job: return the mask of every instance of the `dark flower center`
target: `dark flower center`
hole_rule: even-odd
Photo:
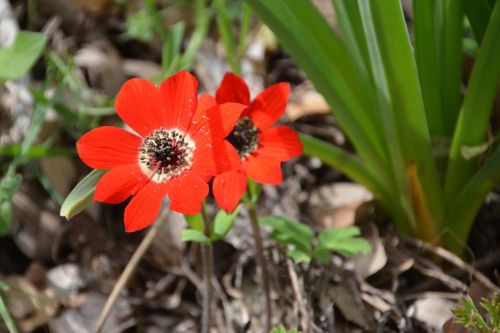
[[[246,157],[251,153],[257,148],[259,143],[259,139],[258,135],[261,131],[255,127],[252,121],[249,117],[244,117],[239,119],[235,126],[233,130],[226,139],[233,145],[242,159]]]
[[[153,171],[152,181],[162,182],[180,174],[191,166],[193,157],[194,143],[176,129],[170,130],[166,130],[161,128],[144,138],[140,148],[139,157],[141,168],[145,173],[150,175]]]

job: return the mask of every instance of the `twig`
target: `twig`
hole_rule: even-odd
[[[265,332],[269,332],[271,330],[272,320],[272,313],[270,292],[269,277],[267,266],[264,255],[263,245],[258,218],[256,210],[255,205],[249,203],[247,206],[250,217],[252,229],[256,247],[257,257],[258,266],[260,267],[261,275],[261,282],[265,300],[265,311],[266,315],[265,322]]]
[[[210,333],[212,324],[212,313],[213,291],[212,285],[213,267],[213,253],[212,244],[210,243],[201,247],[202,253],[203,266],[204,274],[204,284],[205,282],[204,291],[203,306],[202,321],[202,333]],[[204,225],[204,234],[208,237],[210,237],[210,224],[207,215],[205,211],[205,207],[204,205],[201,214]]]
[[[210,333],[212,322],[212,305],[213,291],[212,287],[211,278],[213,274],[213,268],[212,245],[210,244],[206,245],[203,245],[202,248],[204,276],[204,284],[205,282],[204,291],[203,305],[202,324],[202,333]]]
[[[299,311],[301,314],[301,324],[302,328],[305,333],[309,333],[310,331],[309,325],[310,319],[309,315],[307,311],[304,303],[302,294],[300,290],[297,274],[290,259],[286,258],[287,267],[291,282],[292,288],[294,292],[297,303],[299,307]]]
[[[94,333],[100,333],[104,325],[122,290],[137,267],[140,261],[145,254],[160,230],[166,219],[162,218],[157,221],[153,225],[148,231],[146,235],[140,244],[125,268],[112,291],[95,326]]]
[[[424,242],[420,240],[416,240],[405,238],[404,241],[414,246],[434,253],[447,261],[460,268],[469,274],[488,288],[494,291],[500,292],[500,288],[494,284],[491,280],[479,271],[469,264],[465,262],[458,256],[443,248],[433,245]]]

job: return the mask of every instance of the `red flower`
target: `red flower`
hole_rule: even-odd
[[[200,211],[202,202],[208,194],[207,180],[222,171],[228,163],[227,143],[224,142],[223,128],[232,128],[244,106],[233,103],[222,105],[218,108],[205,108],[195,113],[198,104],[196,79],[184,70],[164,81],[159,88],[150,82],[140,79],[131,79],[124,84],[117,96],[115,106],[120,118],[141,136],[116,127],[105,126],[94,129],[82,136],[77,143],[79,157],[89,166],[96,169],[111,169],[98,181],[93,200],[109,203],[119,203],[134,195],[125,210],[124,220],[126,231],[130,232],[142,229],[153,223],[159,211],[163,197],[167,194],[171,200],[170,209],[185,214],[194,214]]]
[[[248,106],[241,114],[233,130],[226,138],[234,146],[239,156],[236,161],[232,158],[233,166],[231,170],[216,176],[213,182],[213,193],[217,202],[221,208],[230,211],[237,206],[247,187],[247,176],[257,183],[277,185],[282,182],[281,163],[303,153],[303,147],[297,134],[286,126],[271,127],[282,116],[285,110],[289,94],[289,84],[281,83],[273,85],[264,90],[251,102],[249,90],[245,82],[237,76],[227,72],[216,94],[215,100],[211,99],[213,104],[220,104],[230,102],[235,102]],[[209,96],[203,98],[208,100]]]

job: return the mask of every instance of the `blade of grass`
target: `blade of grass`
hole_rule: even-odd
[[[425,199],[432,216],[437,221],[441,221],[443,208],[440,182],[436,166],[433,158],[431,140],[425,113],[415,60],[413,55],[400,0],[387,0],[385,1],[370,1],[370,5],[378,42],[381,52],[390,92],[392,104],[392,110],[398,134],[400,138],[406,166],[415,163],[417,170],[417,176],[426,195]],[[426,216],[417,211],[418,207],[413,206],[415,218]],[[417,227],[423,226],[431,222],[417,221]]]
[[[245,3],[243,1],[242,5],[241,20],[239,38],[239,42],[237,56],[237,60],[238,64],[241,64],[241,61],[246,51],[247,45],[248,35],[249,35],[252,12],[251,8]]]
[[[415,49],[415,54],[426,114],[428,124],[431,135],[441,135],[445,133],[444,128],[444,123],[446,120],[441,110],[441,87],[438,62],[439,56],[437,46],[442,39],[437,34],[436,25],[434,16],[436,3],[434,0],[419,0],[413,1],[414,23]]]
[[[233,25],[231,19],[227,10],[227,5],[225,0],[214,0],[214,7],[216,15],[216,20],[218,31],[223,42],[225,50],[226,58],[230,66],[232,71],[239,75],[241,74],[240,65],[237,61],[236,47],[235,46],[232,34],[232,29]]]
[[[406,213],[402,210],[396,199],[393,195],[394,193],[387,190],[380,178],[373,174],[371,170],[358,158],[333,145],[307,135],[301,134],[300,138],[304,146],[304,155],[319,158],[322,162],[329,166],[337,169],[353,180],[366,186],[374,195],[380,199],[382,205],[389,211],[394,212],[395,219],[394,222],[403,233],[410,234],[412,231],[409,224],[405,222]]]
[[[497,147],[495,151],[488,161],[483,166],[462,188],[452,204],[449,206],[447,219],[451,232],[444,235],[444,239],[448,248],[454,252],[459,253],[463,251],[463,247],[466,241],[473,224],[476,215],[484,202],[484,198],[492,191],[494,187],[500,180],[500,147]],[[463,240],[459,243],[457,239]]]
[[[172,27],[168,31],[166,35],[162,52],[162,67],[164,72],[163,79],[165,79],[174,73],[178,64],[180,58],[182,41],[184,36],[185,30],[185,26],[183,21],[177,23]]]
[[[370,61],[368,48],[365,39],[359,5],[359,1],[332,0],[333,6],[334,6],[337,19],[341,32],[341,37],[347,48],[353,56],[356,62],[357,66],[362,68],[366,72],[370,72]]]
[[[1,294],[0,295],[0,316],[1,316],[4,323],[9,332],[10,333],[18,333],[18,331],[12,318],[5,302]]]
[[[499,59],[500,49],[500,1],[497,1],[492,13],[490,21],[472,71],[461,111],[453,138],[450,153],[450,157],[445,180],[445,193],[447,202],[452,202],[456,194],[460,192],[466,182],[472,175],[477,164],[477,158],[466,160],[461,154],[462,147],[467,146],[472,147],[481,144],[485,139],[493,104],[500,78],[500,63]]]
[[[375,28],[370,7],[369,0],[361,0],[359,3],[359,8],[362,25],[368,51],[371,71],[377,96],[377,101],[374,106],[378,104],[378,110],[382,119],[383,132],[388,147],[390,163],[390,172],[393,176],[393,188],[396,196],[406,214],[406,218],[416,232],[416,227],[409,199],[407,195],[407,188],[405,170],[406,169],[401,144],[401,139],[397,131],[396,118],[392,109],[392,104],[390,92],[380,48],[375,31]]]
[[[386,147],[382,148],[379,133],[375,128],[367,115],[358,98],[363,95],[361,91],[355,94],[350,85],[358,87],[356,73],[352,68],[352,63],[344,47],[325,21],[307,1],[299,1],[295,0],[283,2],[279,1],[247,0],[247,2],[265,23],[270,27],[297,62],[311,78],[319,92],[323,94],[331,106],[337,119],[346,132],[364,161],[378,172],[379,176],[383,178],[389,178],[384,160],[382,156],[387,155],[382,152]]]
[[[478,44],[481,44],[483,38],[488,24],[493,6],[488,0],[463,0],[464,11],[468,18],[470,22]]]
[[[195,21],[196,23],[194,31],[184,53],[181,58],[178,70],[188,69],[190,68],[195,55],[197,51],[201,45],[207,33],[210,20],[212,15],[211,11],[207,6],[207,0],[195,0]]]
[[[462,41],[463,37],[463,15],[462,0],[444,0],[442,39],[441,37],[442,49],[442,54],[441,71],[442,83],[441,89],[442,95],[442,103],[443,125],[444,135],[451,136],[453,132],[461,105],[461,81],[462,73],[463,51]]]
[[[42,145],[32,145],[26,152],[25,150],[24,156],[28,158],[39,158],[46,157],[63,156],[74,155],[76,150],[72,149],[59,147],[49,147]],[[21,146],[18,144],[14,144],[12,145],[0,146],[0,156],[18,156],[21,152]]]

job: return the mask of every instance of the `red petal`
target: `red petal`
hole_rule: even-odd
[[[221,208],[227,211],[233,211],[241,200],[241,198],[246,190],[247,184],[247,178],[245,172],[241,170],[236,170],[224,173],[215,177],[212,186],[213,193],[217,203]]]
[[[247,106],[250,104],[250,93],[245,81],[233,73],[229,72],[230,73],[226,73],[216,93],[216,101],[220,104],[231,102],[239,103],[243,104]]]
[[[258,183],[276,185],[280,184],[282,180],[281,166],[279,161],[275,159],[264,156],[254,153],[244,160],[242,162],[245,170],[249,178],[253,180]]]
[[[186,132],[193,118],[197,105],[197,86],[198,84],[196,78],[186,71],[180,71],[163,82],[160,87],[160,93],[162,108],[166,120],[165,125],[166,129],[176,128]]]
[[[116,98],[115,107],[117,112],[121,119],[139,134],[145,136],[161,126],[164,122],[160,104],[160,99],[159,88],[152,83],[146,80],[136,78],[127,81],[122,87]]]
[[[271,86],[266,89],[257,96],[249,107],[247,113],[257,127],[263,130],[268,128],[278,121],[285,111],[289,95],[290,89],[288,83],[280,83]]]
[[[215,97],[211,95],[205,93],[200,96],[198,101],[197,110],[193,119],[194,120],[199,120],[199,113],[211,108],[217,106],[217,103]]]
[[[125,209],[124,218],[125,228],[127,232],[134,232],[145,228],[151,225],[156,218],[161,207],[162,201],[166,193],[166,185],[150,181],[135,195]]]
[[[241,168],[241,162],[238,154],[234,147],[228,142],[224,140],[220,140],[209,144],[203,143],[198,143],[194,153],[193,163],[191,169],[192,171],[205,179],[209,179],[211,177],[221,173]]]
[[[202,203],[208,194],[209,189],[207,183],[202,180],[191,173],[187,173],[174,178],[167,183],[168,195],[171,201],[170,206],[170,210],[189,215],[193,215],[200,212]]]
[[[121,202],[127,199],[131,195],[135,194],[148,180],[137,164],[130,164],[116,167],[107,172],[99,181],[97,184],[94,195],[94,200],[107,203],[113,204]]]
[[[280,126],[263,131],[259,136],[259,147],[258,152],[263,155],[277,159],[281,161],[286,161],[303,153],[303,146],[297,133],[285,126]]]
[[[203,110],[198,110],[188,131],[189,135],[198,140],[205,137],[218,138],[225,138],[231,132],[245,107],[244,105],[236,103],[226,103],[214,107]]]
[[[77,150],[80,157],[88,166],[97,169],[105,169],[120,165],[137,163],[138,159],[138,149],[142,143],[142,139],[129,132],[119,128],[108,126],[102,126],[94,129],[88,132],[77,141]]]

